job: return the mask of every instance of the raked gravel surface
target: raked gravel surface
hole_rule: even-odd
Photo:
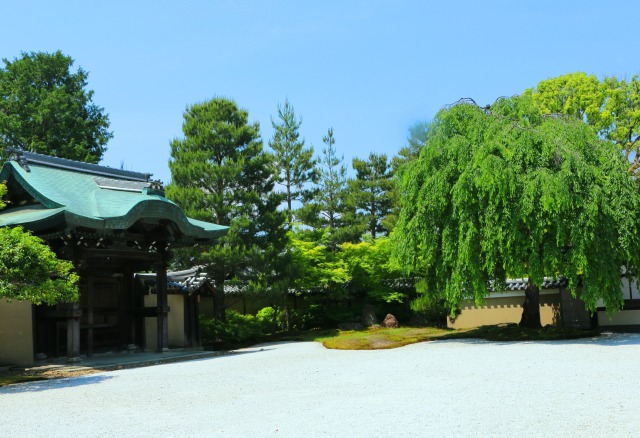
[[[596,339],[555,342],[518,342],[500,343],[472,340],[427,342],[390,350],[366,351],[331,351],[316,343],[291,343],[267,344],[220,357],[102,373],[74,378],[21,384],[0,388],[0,437],[246,437],[600,437],[639,437],[640,429],[640,334],[609,334]]]

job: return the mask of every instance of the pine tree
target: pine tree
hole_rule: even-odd
[[[289,225],[294,221],[293,203],[297,201],[304,201],[309,199],[312,194],[311,190],[306,186],[310,183],[316,183],[318,179],[318,172],[315,166],[317,161],[313,158],[314,151],[312,147],[304,148],[305,140],[300,138],[299,129],[303,119],[296,119],[294,109],[286,99],[284,105],[278,107],[278,114],[279,124],[272,119],[271,123],[275,131],[269,145],[274,152],[275,165],[279,172],[277,183],[285,188],[284,194],[287,207],[287,215]]]
[[[351,196],[358,212],[358,216],[363,219],[368,232],[373,240],[381,233],[387,233],[391,225],[388,220],[394,207],[395,187],[392,170],[386,154],[380,154],[370,153],[368,160],[353,159],[353,167],[356,172],[356,178],[349,181]]]
[[[183,208],[188,215],[197,219],[213,222],[230,227],[229,233],[210,247],[196,249],[195,257],[197,262],[208,266],[215,281],[214,316],[221,321],[225,319],[225,311],[223,284],[228,279],[263,280],[273,273],[269,263],[281,252],[285,244],[284,214],[277,209],[283,198],[273,191],[276,175],[272,156],[264,151],[260,137],[258,123],[248,124],[248,112],[238,108],[234,101],[221,98],[216,98],[188,107],[184,114],[183,139],[174,139],[171,143],[171,160],[169,164],[172,174],[172,182],[166,189],[167,196]]]
[[[300,209],[299,213],[303,223],[312,227],[317,231],[321,231],[324,241],[331,249],[336,249],[338,244],[348,241],[358,241],[362,232],[361,227],[353,227],[356,217],[356,205],[350,202],[344,157],[337,155],[333,128],[329,128],[327,134],[322,138],[325,144],[319,161],[320,167],[316,196],[312,202],[306,204]]]

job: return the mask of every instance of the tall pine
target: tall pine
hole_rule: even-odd
[[[371,153],[366,161],[355,157],[352,162],[353,167],[356,172],[356,178],[349,181],[351,197],[357,209],[358,217],[362,219],[370,236],[374,240],[380,233],[385,234],[389,232],[393,221],[391,217],[395,199],[395,185],[391,165],[386,154],[379,154]]]
[[[307,184],[318,182],[318,172],[315,166],[317,161],[313,156],[314,152],[313,147],[305,148],[305,140],[300,138],[299,129],[303,119],[297,119],[293,107],[286,99],[284,105],[278,105],[278,123],[272,119],[271,123],[275,131],[269,145],[274,153],[274,159],[278,174],[277,183],[284,188],[284,195],[287,208],[287,216],[289,225],[294,221],[293,203],[297,201],[306,201],[313,195]]]
[[[273,191],[277,175],[271,154],[264,152],[257,122],[249,124],[247,111],[239,108],[234,101],[222,98],[216,98],[189,106],[184,113],[183,139],[174,139],[171,143],[171,158],[169,165],[173,180],[166,190],[167,196],[183,208],[188,216],[230,227],[228,234],[209,247],[194,249],[195,262],[206,265],[215,282],[214,315],[217,320],[225,320],[224,280],[261,280],[272,274],[268,262],[281,252],[285,244],[284,214],[277,209],[283,199]]]
[[[319,160],[320,174],[316,193],[313,202],[308,203],[299,211],[303,223],[322,233],[324,242],[330,249],[336,249],[338,244],[348,241],[358,241],[362,231],[361,227],[357,227],[356,209],[355,205],[349,201],[349,190],[346,175],[347,171],[343,156],[338,156],[336,149],[333,128],[329,128],[327,134],[323,137],[324,147]]]

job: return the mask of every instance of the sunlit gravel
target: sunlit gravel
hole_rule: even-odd
[[[391,350],[369,351],[330,351],[316,343],[288,343],[263,345],[216,358],[109,372],[61,380],[20,384],[0,389],[0,437],[258,437],[269,436],[294,437],[473,437],[478,436],[549,437],[640,437],[640,369],[640,334],[611,334],[596,339],[556,342],[528,342],[498,343],[473,340],[428,342]]]

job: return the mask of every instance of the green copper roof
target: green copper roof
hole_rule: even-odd
[[[9,161],[4,164],[0,173],[0,181],[10,181],[9,188],[17,184],[29,194],[37,203],[30,205],[14,207],[10,206],[0,212],[0,226],[9,226],[20,225],[35,232],[56,225],[71,228],[80,226],[94,229],[98,232],[114,230],[126,230],[140,220],[168,220],[174,222],[182,235],[194,239],[211,239],[227,234],[227,227],[188,218],[177,205],[160,195],[161,191],[152,188],[153,182],[139,179],[127,178],[126,172],[95,165],[87,165],[75,162],[68,160],[54,159],[49,163],[43,158],[51,158],[43,155],[23,153],[27,156],[26,162]],[[128,172],[134,175],[151,175]]]

